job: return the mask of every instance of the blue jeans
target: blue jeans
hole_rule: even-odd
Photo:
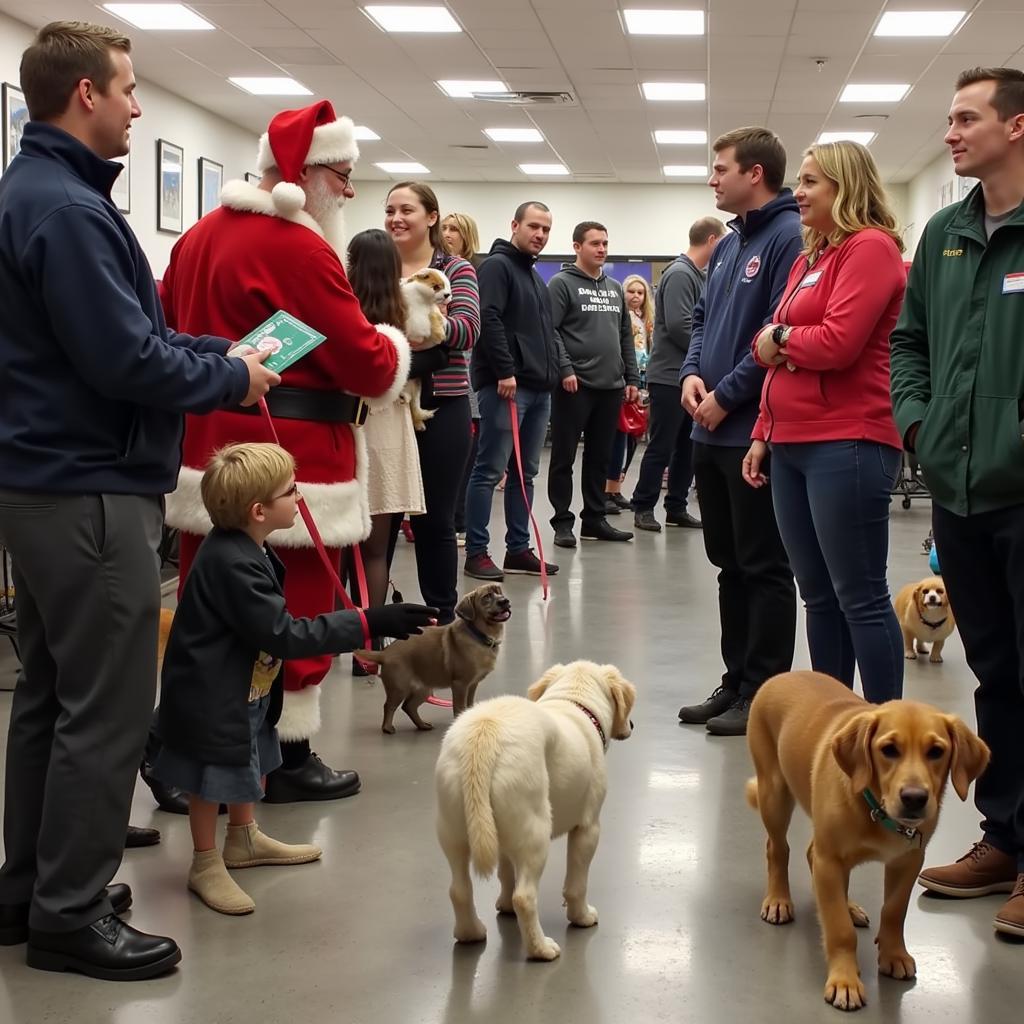
[[[806,608],[808,642],[813,669],[835,677],[852,688],[855,664],[859,666],[864,697],[876,704],[902,696],[904,664],[901,630],[891,604],[886,575],[889,534],[890,493],[900,464],[901,452],[889,446],[861,440],[772,445],[770,482],[778,527]]]
[[[513,447],[508,401],[497,396],[496,385],[479,389],[480,425],[477,455],[468,484],[466,498],[466,555],[471,556],[487,552],[489,543],[488,529],[494,490],[507,468],[511,470],[504,492],[507,552],[514,554],[530,548],[529,518],[517,476],[508,465]],[[533,481],[539,469],[540,456],[550,413],[551,393],[532,390],[519,386],[515,396],[527,497],[531,509],[533,504]]]

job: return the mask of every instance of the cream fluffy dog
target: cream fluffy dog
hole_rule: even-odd
[[[446,275],[438,270],[429,267],[418,271],[401,282],[402,297],[406,310],[406,333],[409,339],[418,343],[420,349],[433,348],[445,340],[445,319],[440,307],[452,298],[451,285]],[[402,392],[409,403],[415,429],[423,432],[426,428],[426,422],[435,415],[433,410],[423,410],[420,404],[421,384],[420,380],[410,380]]]
[[[943,580],[936,576],[930,576],[915,584],[908,584],[899,591],[893,603],[904,639],[905,659],[916,660],[918,654],[929,653],[926,643],[931,643],[929,661],[933,663],[941,663],[944,643],[955,630],[955,620],[951,610]]]
[[[551,961],[560,955],[560,947],[542,931],[537,912],[537,890],[552,838],[568,833],[568,859],[563,894],[569,922],[584,928],[597,924],[597,911],[586,902],[588,871],[600,837],[599,815],[607,790],[605,759],[608,739],[627,739],[633,731],[629,716],[635,700],[635,689],[614,666],[579,661],[553,667],[528,689],[528,699],[511,695],[488,700],[461,714],[445,735],[436,768],[437,834],[452,871],[450,894],[455,914],[454,937],[460,942],[484,941],[487,930],[475,911],[470,865],[480,877],[488,877],[497,869],[501,887],[496,906],[500,913],[515,913],[529,959]]]

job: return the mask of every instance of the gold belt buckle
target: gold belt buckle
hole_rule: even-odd
[[[365,398],[360,397],[357,404],[355,416],[353,421],[355,425],[360,426],[364,425],[368,417],[369,411],[369,407]]]

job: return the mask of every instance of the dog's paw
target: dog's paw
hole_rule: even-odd
[[[556,959],[560,956],[560,948],[554,940],[545,936],[539,947],[530,951],[528,955],[528,959],[538,961],[552,961]]]
[[[837,1009],[848,1011],[860,1009],[866,1005],[866,994],[863,984],[856,975],[851,977],[838,973],[828,977],[824,992],[824,999]]]
[[[794,921],[794,908],[792,902],[787,899],[778,899],[766,898],[762,904],[761,913],[761,919],[773,925],[782,925]]]
[[[915,651],[911,650],[912,651],[905,651],[905,660],[917,660],[918,655]]]
[[[937,655],[933,653],[929,657],[929,662],[933,664],[939,664],[943,663],[943,659],[941,655]]]
[[[572,925],[582,928],[589,928],[598,924],[598,914],[595,907],[587,905],[584,912],[575,916],[569,915],[569,920]]]
[[[880,973],[898,980],[910,980],[916,978],[916,963],[914,959],[906,950],[902,949],[890,952],[879,950],[878,967]]]
[[[421,731],[430,731],[434,729],[433,724],[423,721],[416,723],[416,728]]]
[[[505,915],[515,915],[515,910],[510,896],[506,901],[499,897],[495,904],[495,908],[498,914]]]
[[[485,941],[487,934],[486,927],[481,920],[478,919],[464,926],[457,925],[454,931],[454,936],[457,942],[462,943],[472,943]]]
[[[394,725],[382,724],[382,732],[385,734],[392,735],[396,733],[396,728]]]
[[[856,903],[849,902],[848,905],[851,920],[855,927],[862,928],[868,927],[870,923],[870,918],[864,909]]]

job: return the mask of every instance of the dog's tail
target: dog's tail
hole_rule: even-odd
[[[748,804],[755,809],[759,809],[758,786],[756,777],[752,777],[747,782],[745,788],[745,794]]]
[[[384,650],[378,651],[361,649],[353,652],[353,657],[363,661],[371,662],[380,665],[384,664],[385,654]]]
[[[476,873],[483,878],[490,877],[497,867],[499,848],[497,829],[491,799],[491,787],[494,770],[501,748],[500,724],[496,719],[484,718],[474,724],[472,742],[465,743],[460,755],[460,771],[471,862]]]

